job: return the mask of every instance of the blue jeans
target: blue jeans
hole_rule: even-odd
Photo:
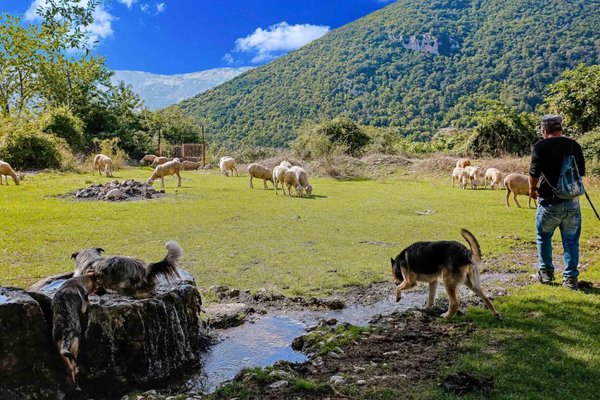
[[[540,203],[537,208],[536,221],[536,236],[539,264],[539,268],[553,270],[554,268],[552,261],[552,246],[551,239],[557,227],[560,229],[564,254],[564,260],[565,268],[563,274],[564,277],[577,277],[579,274],[578,268],[579,258],[579,241],[582,223],[579,199],[570,200],[554,205],[541,206],[543,199],[539,199]]]

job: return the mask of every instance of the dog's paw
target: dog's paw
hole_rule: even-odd
[[[500,321],[504,319],[503,318],[499,313],[496,313],[495,316],[496,320]]]

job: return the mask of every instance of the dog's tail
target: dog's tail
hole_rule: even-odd
[[[73,334],[66,334],[62,339],[61,345],[59,350],[61,355],[62,356],[71,360],[75,359],[74,355],[71,353],[70,349],[72,342],[73,338]]]
[[[478,264],[481,260],[481,252],[479,244],[477,240],[471,232],[466,229],[462,228],[464,229],[461,229],[461,233],[465,240],[469,243],[473,256],[473,260],[475,264]]]
[[[168,280],[171,278],[180,277],[177,267],[178,267],[180,258],[183,254],[183,249],[174,241],[170,241],[165,244],[165,248],[169,251],[163,260],[159,262],[149,264],[147,268],[147,276],[148,282],[155,282],[158,276],[163,276]]]

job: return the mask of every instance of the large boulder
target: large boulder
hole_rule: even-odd
[[[21,289],[0,287],[0,398],[9,398],[9,392],[13,392],[16,398],[21,398],[23,394],[31,393],[27,398],[38,399],[51,398],[58,388],[60,383],[64,378],[64,373],[60,369],[62,365],[52,345],[49,327],[39,304],[28,293]]]
[[[200,318],[201,298],[190,274],[183,272],[183,279],[170,283],[163,280],[153,292],[144,297],[136,298],[110,294],[99,296],[90,296],[91,305],[84,323],[84,332],[80,346],[78,382],[82,390],[77,397],[111,398],[149,383],[172,378],[181,370],[194,366],[199,368],[201,351],[207,342],[204,327]],[[30,287],[30,294],[18,289],[0,289],[2,293],[9,293],[11,301],[0,301],[0,368],[4,372],[4,364],[8,365],[9,376],[0,373],[0,386],[22,395],[29,393],[29,398],[35,398],[32,392],[50,391],[58,385],[65,386],[66,371],[51,341],[50,301],[56,290],[69,275],[64,274]],[[38,381],[26,376],[33,368],[37,371],[47,371],[48,379]],[[21,390],[24,385],[28,385],[28,393]],[[5,343],[9,343],[11,348],[5,350]],[[5,315],[12,318],[5,321]]]

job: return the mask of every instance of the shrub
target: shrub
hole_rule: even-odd
[[[296,140],[291,143],[291,147],[298,158],[305,159],[314,160],[323,162],[327,174],[331,176],[338,176],[335,165],[337,157],[346,153],[348,149],[346,145],[333,141],[325,134],[322,131],[309,128],[298,136]]]
[[[387,154],[396,154],[398,151],[396,145],[400,138],[399,132],[389,128],[381,128],[365,126],[361,128],[369,138],[369,143],[365,148],[366,153]]]
[[[590,175],[600,177],[600,129],[596,129],[582,136],[579,140],[580,145],[581,145],[586,162],[586,172]]]
[[[357,156],[370,141],[369,136],[364,132],[362,128],[351,119],[343,114],[331,120],[315,126],[315,129],[317,133],[323,134],[332,142],[344,147],[347,154]]]
[[[509,154],[522,156],[530,153],[532,144],[541,138],[537,130],[537,126],[532,116],[527,114],[503,113],[496,111],[479,117],[479,123],[474,129],[467,148],[468,152],[474,156],[492,156],[494,157]]]
[[[63,107],[58,107],[60,108],[49,109],[40,116],[38,123],[41,131],[47,134],[53,135],[58,137],[64,139],[73,151],[78,151],[82,150],[84,141],[83,131],[84,123],[67,109]]]
[[[16,126],[12,132],[4,133],[0,139],[0,159],[10,163],[14,168],[23,169],[32,168],[32,169],[55,168],[60,168],[64,153],[68,148],[67,143],[62,139],[55,136],[49,135],[40,131],[38,125],[34,123],[24,123]]]

